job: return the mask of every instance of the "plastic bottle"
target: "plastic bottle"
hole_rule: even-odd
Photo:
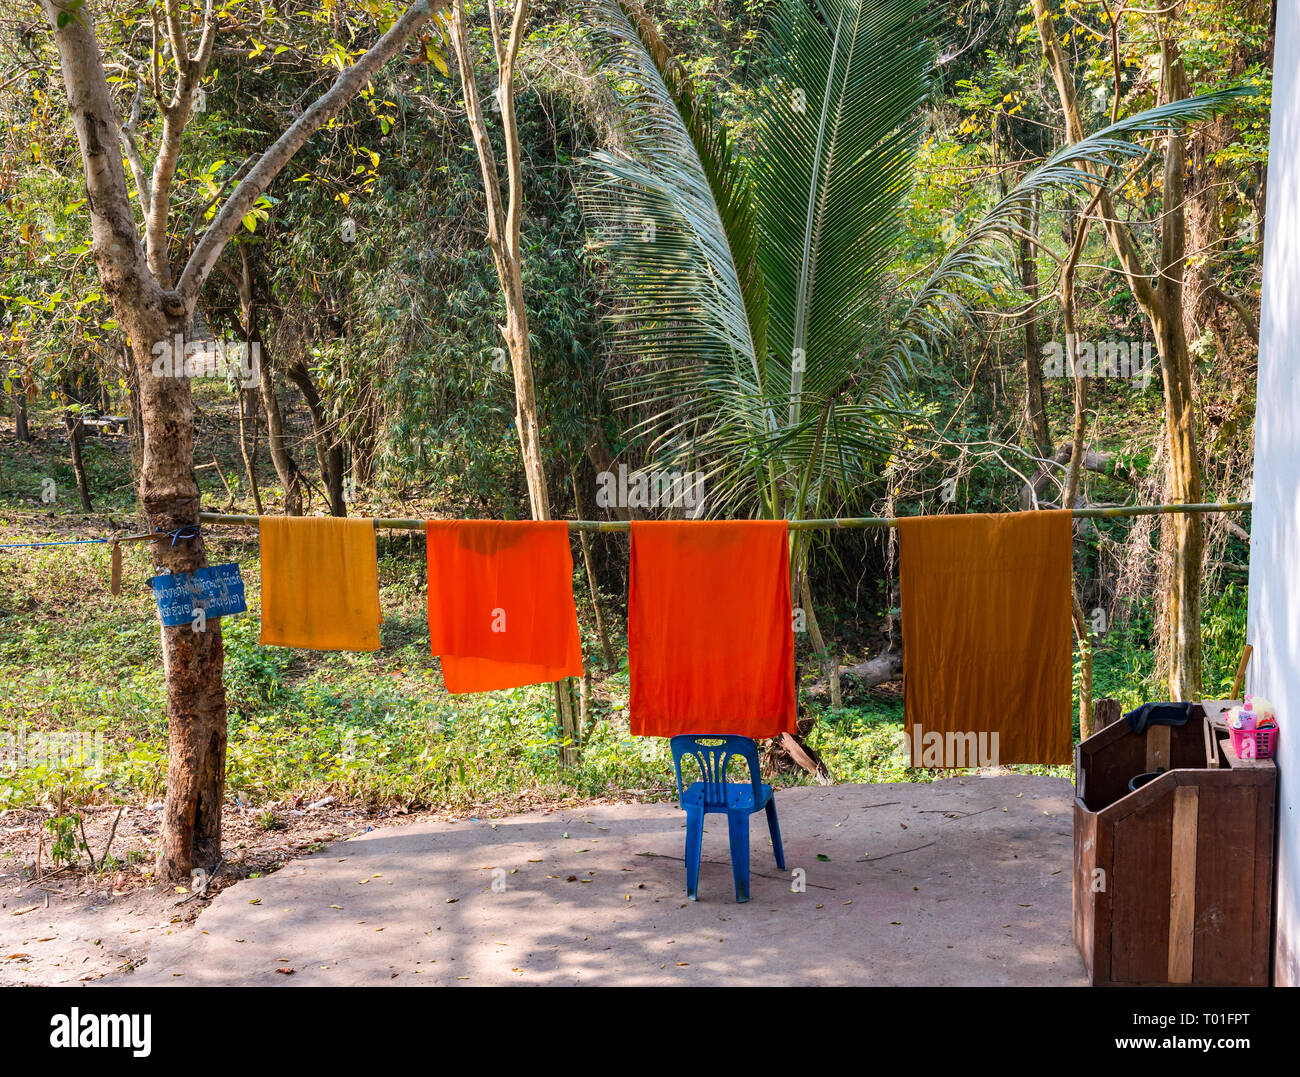
[[[1232,728],[1245,731],[1256,729],[1257,714],[1253,706],[1253,698],[1248,693],[1244,698],[1244,704],[1237,715],[1233,717],[1231,722]]]

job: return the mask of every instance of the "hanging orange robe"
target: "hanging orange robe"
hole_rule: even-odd
[[[379,648],[380,614],[375,527],[373,520],[326,517],[264,517],[259,518],[262,591],[261,643],[317,650],[373,651]]]
[[[899,521],[901,606],[904,655],[905,724],[915,766],[974,766],[996,764],[1065,764],[1072,761],[1072,690],[1071,513],[1060,510],[905,518]]]
[[[583,675],[582,654],[572,586],[573,565],[567,524],[562,521],[429,521],[426,525],[428,580],[428,621],[432,652],[440,657],[447,691],[461,693],[511,688]]]
[[[790,594],[788,527],[785,521],[632,522],[628,620],[631,732],[636,735],[667,737],[681,733],[741,734],[758,740],[796,731],[794,648]]]

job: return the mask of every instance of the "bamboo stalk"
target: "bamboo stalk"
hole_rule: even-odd
[[[1245,644],[1232,686],[1229,698],[1234,700],[1241,698],[1239,694],[1241,689],[1247,667],[1253,651],[1252,645]]]
[[[1101,519],[1186,513],[1236,512],[1250,511],[1252,502],[1232,502],[1220,504],[1185,504],[1097,507],[1071,510],[1075,519]],[[862,517],[864,518],[816,519],[789,521],[790,530],[816,530],[882,528],[896,527],[902,517]],[[618,532],[630,530],[630,521],[568,520],[569,531]],[[260,518],[254,515],[238,515],[200,512],[200,522],[231,526],[256,526]],[[426,520],[374,518],[372,523],[379,528],[416,531],[425,529]]]

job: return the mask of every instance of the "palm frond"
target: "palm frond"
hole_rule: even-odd
[[[864,471],[893,448],[917,364],[974,311],[970,293],[990,294],[990,279],[1007,269],[997,250],[1017,236],[1020,214],[1036,193],[1055,188],[1089,193],[1118,166],[1149,151],[1136,140],[1215,114],[1251,89],[1230,90],[1167,104],[1121,121],[1049,157],[945,253],[893,326],[885,318],[894,297],[886,277],[906,230],[904,206],[915,170],[923,110],[932,71],[931,6],[926,0],[777,0],[769,45],[776,78],[763,92],[752,175],[710,99],[696,91],[645,13],[627,0],[587,0],[586,18],[606,70],[618,88],[620,146],[594,155],[583,203],[616,267],[626,304],[615,321],[615,344],[635,368],[617,389],[643,416],[633,429],[655,461],[703,470],[709,479],[708,513],[816,514],[836,489],[848,500]]]
[[[913,298],[887,341],[885,367],[915,369],[916,364],[925,360],[936,343],[951,339],[957,327],[972,317],[969,293],[991,294],[989,277],[1010,277],[1007,262],[997,256],[998,246],[1009,247],[1017,239],[1023,212],[1030,207],[1036,195],[1049,190],[1074,190],[1091,196],[1108,175],[1121,175],[1123,162],[1146,157],[1149,149],[1134,139],[1138,136],[1163,133],[1220,114],[1240,99],[1258,94],[1255,86],[1243,85],[1162,104],[1112,124],[1076,143],[1060,149],[1027,175],[955,244],[948,249]]]
[[[720,452],[732,457],[731,468],[744,467],[734,448],[759,438],[776,422],[767,400],[767,295],[758,258],[758,232],[749,171],[712,99],[696,90],[644,11],[627,0],[591,0],[584,10],[604,71],[617,85],[619,149],[593,153],[582,193],[584,207],[616,269],[626,303],[613,320],[616,347],[638,365],[616,390],[626,404],[663,408],[643,418],[634,429],[658,459],[675,464]],[[681,404],[704,395],[713,401],[709,422],[700,425]]]
[[[803,0],[780,0],[773,21],[776,79],[767,87],[758,126],[755,183],[763,245],[762,262],[771,295],[771,334],[774,359],[790,371],[789,420],[798,424],[806,390],[812,408],[858,364],[879,325],[881,282],[906,227],[902,207],[912,184],[923,116],[920,108],[930,91],[933,54],[926,0],[818,0],[814,8]]]
[[[627,0],[590,0],[585,11],[595,33],[603,69],[620,82],[620,123],[625,142],[623,152],[601,151],[591,157],[603,181],[587,187],[587,209],[604,225],[607,247],[632,274],[643,261],[652,269],[666,261],[675,275],[686,275],[672,289],[646,295],[652,315],[676,315],[684,331],[700,330],[716,338],[716,326],[703,326],[690,304],[692,298],[731,315],[720,338],[726,350],[741,352],[752,364],[755,381],[761,381],[761,366],[766,353],[766,291],[757,259],[758,237],[748,169],[710,97],[697,91],[642,9]],[[700,264],[689,261],[690,255],[704,256]],[[634,309],[625,320],[640,320]],[[743,319],[745,332],[735,331]]]

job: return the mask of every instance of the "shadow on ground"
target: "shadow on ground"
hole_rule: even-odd
[[[845,785],[782,790],[777,795],[789,872],[776,871],[762,815],[753,818],[751,902],[733,902],[725,818],[711,815],[706,833],[698,903],[684,899],[683,814],[675,805],[612,805],[520,815],[489,821],[431,822],[371,832],[222,891],[189,932],[157,941],[142,968],[100,983],[155,985],[492,985],[496,984],[673,985],[1083,985],[1084,969],[1071,941],[1071,783],[1066,779],[1014,776],[956,778],[930,784]],[[802,869],[806,890],[792,891],[793,869]]]

